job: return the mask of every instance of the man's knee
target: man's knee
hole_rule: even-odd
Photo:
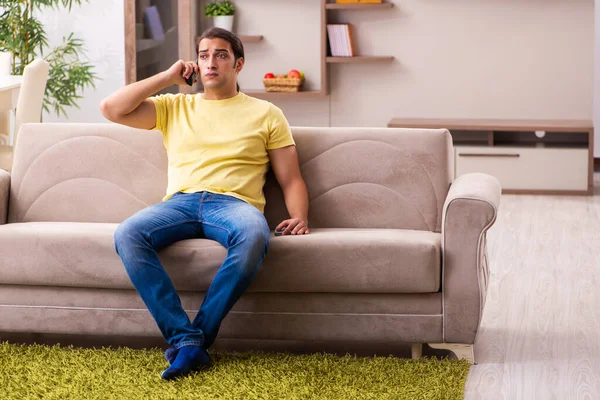
[[[137,225],[132,219],[127,219],[120,224],[115,231],[114,236],[114,241],[115,249],[119,255],[122,250],[129,248],[133,245],[143,240],[142,230]]]
[[[269,248],[270,242],[270,231],[266,223],[265,226],[259,226],[255,232],[253,243],[254,247],[258,250],[262,250],[266,254]]]
[[[239,239],[245,243],[247,247],[259,251],[268,251],[270,240],[270,231],[267,223],[263,216],[263,218],[257,218],[246,224],[239,234]]]
[[[237,244],[237,250],[243,253],[241,258],[243,261],[237,266],[244,270],[244,274],[250,276],[256,274],[260,268],[263,260],[269,250],[270,240],[270,230],[264,218],[247,219],[243,225],[238,231],[234,233],[234,239],[232,244]]]

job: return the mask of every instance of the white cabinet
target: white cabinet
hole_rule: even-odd
[[[489,174],[498,178],[504,191],[588,191],[588,185],[589,153],[587,148],[553,148],[486,146],[455,146],[455,177],[472,172],[480,172]]]

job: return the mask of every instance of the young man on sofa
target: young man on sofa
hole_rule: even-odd
[[[167,193],[163,201],[140,211],[123,222],[115,232],[115,246],[133,284],[148,308],[165,338],[171,346],[164,355],[171,364],[162,374],[162,379],[171,379],[210,366],[211,360],[207,350],[214,341],[223,319],[253,280],[269,248],[270,230],[263,214],[265,201],[262,189],[269,162],[284,193],[286,206],[291,218],[281,222],[276,229],[292,235],[308,234],[308,197],[305,184],[300,173],[295,144],[287,121],[280,109],[268,102],[250,97],[240,92],[236,77],[244,66],[244,51],[240,38],[225,30],[214,28],[203,33],[198,46],[197,63],[179,60],[167,70],[147,79],[125,86],[102,101],[101,111],[109,121],[143,129],[157,129],[162,131],[169,162]],[[157,252],[177,241],[192,238],[205,238],[217,241],[229,251],[206,294],[202,305],[194,321],[190,322],[171,280],[158,259]],[[173,84],[184,85],[194,72],[201,78],[205,94],[152,96]]]

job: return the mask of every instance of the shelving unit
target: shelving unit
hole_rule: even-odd
[[[247,90],[241,89],[246,93],[257,97],[269,99],[288,98],[310,98],[325,97],[329,95],[328,76],[330,72],[327,65],[336,64],[383,63],[392,63],[395,57],[375,55],[371,56],[363,55],[351,57],[330,57],[327,53],[328,42],[327,33],[328,14],[340,11],[349,10],[355,12],[362,11],[366,12],[379,10],[384,12],[393,8],[394,4],[390,2],[378,4],[341,4],[331,3],[326,0],[321,0],[319,4],[320,10],[320,24],[321,30],[319,46],[321,54],[320,61],[320,86],[311,90],[296,92],[267,92],[262,89]],[[178,26],[178,36],[179,44],[178,49],[179,59],[194,59],[193,48],[198,39],[198,32],[193,32],[193,13],[197,11],[192,0],[179,0],[177,4]],[[135,50],[135,22],[133,18],[135,11],[130,2],[125,2],[126,28],[127,32],[126,51],[126,64],[133,66],[127,69],[127,83],[135,82],[135,67],[136,63]],[[265,40],[264,35],[244,34],[238,34],[243,44],[259,44]],[[197,92],[198,88],[179,86],[179,92],[188,94]]]
[[[334,57],[328,56],[326,60],[327,63],[360,63],[383,62],[390,62],[394,60],[394,56],[365,56],[343,57]]]
[[[375,9],[379,10],[392,8],[394,4],[392,3],[368,4],[336,4],[330,3],[325,6],[327,10],[360,10]]]
[[[363,11],[369,11],[391,9],[394,5],[393,3],[385,2],[386,3],[371,4],[367,3],[349,4],[325,3],[324,5],[326,11],[346,10]],[[364,56],[342,57],[333,57],[328,55],[326,58],[326,63],[342,63],[346,64],[351,63],[368,63],[373,62],[377,63],[386,62],[392,62],[395,58],[392,56]],[[325,28],[325,32],[328,23],[326,15]]]

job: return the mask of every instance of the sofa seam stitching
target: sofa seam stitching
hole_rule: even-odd
[[[264,312],[242,311],[236,311],[232,310],[229,314],[242,314],[265,315],[271,315],[275,314],[280,315],[323,315],[346,316],[362,315],[371,316],[378,316],[382,315],[387,316],[403,316],[426,317],[440,317],[444,315],[440,314],[413,314],[369,313],[333,313],[311,312]],[[87,310],[110,311],[124,311],[147,312],[147,309],[143,308],[117,308],[95,307],[56,306],[28,305],[18,305],[0,304],[0,308],[19,308],[42,309],[65,310],[75,310],[80,311]],[[183,310],[186,312],[196,312],[196,309]]]

